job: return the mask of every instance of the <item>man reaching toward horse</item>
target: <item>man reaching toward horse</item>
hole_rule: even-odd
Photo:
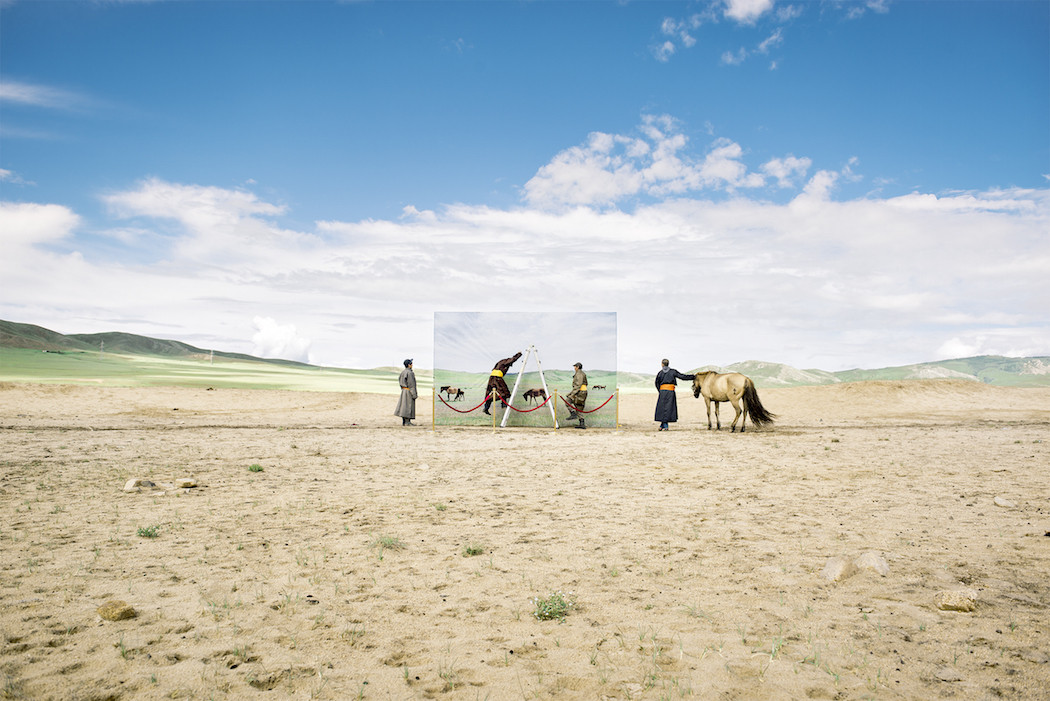
[[[693,380],[695,375],[679,373],[676,369],[670,368],[668,359],[662,359],[662,369],[656,374],[655,385],[658,391],[658,397],[654,420],[661,422],[659,430],[664,431],[669,430],[669,423],[677,421],[677,416],[676,379]]]
[[[491,414],[489,410],[493,401],[493,390],[499,397],[505,401],[510,398],[510,391],[504,379],[504,375],[517,360],[521,357],[522,353],[518,352],[514,356],[500,360],[496,363],[490,374],[486,388],[486,399],[483,412],[486,414]]]

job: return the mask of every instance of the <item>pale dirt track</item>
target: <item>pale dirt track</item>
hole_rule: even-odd
[[[1050,390],[996,388],[955,381],[909,381],[760,391],[764,404],[782,418],[770,429],[742,434],[707,432],[702,403],[680,391],[681,421],[668,433],[654,431],[651,394],[622,397],[622,430],[429,429],[429,402],[419,402],[421,427],[402,429],[391,413],[397,398],[382,395],[181,389],[124,389],[23,385],[0,385],[0,661],[4,699],[319,698],[323,699],[1050,698]],[[887,560],[888,575],[867,571],[834,583],[821,577],[828,559],[872,551]],[[561,622],[536,620],[532,599],[559,590],[574,595],[578,606]],[[133,476],[160,482],[191,476],[201,486],[165,496],[121,492]],[[968,613],[936,609],[938,591],[975,590],[978,608]],[[95,610],[111,597],[134,606],[137,618],[105,622]],[[156,539],[136,535],[147,526],[159,526]]]

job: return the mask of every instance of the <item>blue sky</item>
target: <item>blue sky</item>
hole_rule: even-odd
[[[430,363],[434,311],[533,312],[616,311],[621,370],[654,370],[663,356],[682,368],[757,359],[832,370],[891,365],[979,354],[1050,356],[1050,2],[950,2],[716,0],[712,2],[5,2],[0,5],[0,317],[72,333],[118,330],[180,340],[204,347],[353,367]]]

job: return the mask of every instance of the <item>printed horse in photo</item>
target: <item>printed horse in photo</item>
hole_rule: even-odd
[[[745,432],[745,420],[750,417],[754,425],[759,427],[772,422],[777,417],[764,408],[759,399],[757,391],[751,379],[740,373],[729,373],[723,374],[709,371],[696,373],[693,383],[694,397],[698,398],[703,395],[707,407],[708,429],[711,430],[711,402],[715,403],[716,430],[720,430],[719,403],[725,401],[731,402],[736,412],[731,427],[731,432],[735,432],[737,420],[741,418],[741,432]]]
[[[523,396],[526,402],[526,403],[530,403],[534,398],[537,402],[546,401],[547,395],[544,389],[539,388],[537,389],[531,389],[526,391]]]
[[[442,392],[446,393],[447,397],[451,401],[462,398],[464,395],[464,390],[448,386],[443,386],[439,389],[439,393]]]

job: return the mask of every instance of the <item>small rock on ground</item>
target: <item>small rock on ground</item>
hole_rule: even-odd
[[[129,605],[123,601],[119,600],[110,600],[101,605],[97,610],[98,614],[105,620],[110,621],[116,621],[133,618],[137,616],[137,612]]]
[[[977,593],[971,589],[964,589],[960,590],[947,590],[939,592],[935,595],[935,604],[938,609],[942,610],[968,612],[974,611],[977,606]]]
[[[855,564],[844,557],[839,556],[829,559],[824,568],[821,574],[822,578],[829,582],[837,582],[852,576],[858,572]]]
[[[859,570],[872,570],[883,576],[889,575],[889,566],[886,560],[874,552],[867,552],[858,557],[854,562],[854,566]]]
[[[133,493],[140,492],[142,488],[151,489],[156,486],[149,480],[138,478],[127,480],[123,490],[124,492]]]

